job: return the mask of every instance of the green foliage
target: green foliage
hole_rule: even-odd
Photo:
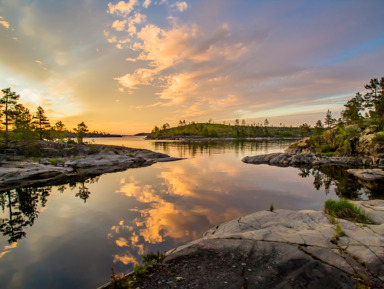
[[[48,119],[45,115],[45,113],[44,109],[40,106],[39,106],[36,113],[33,117],[34,120],[32,122],[35,128],[35,130],[39,135],[40,140],[43,140],[43,138],[47,138],[50,139],[49,131],[50,125],[50,123]]]
[[[325,213],[331,216],[355,222],[362,223],[366,224],[371,222],[368,218],[365,212],[352,203],[345,199],[336,200],[328,199],[325,203],[324,209]]]
[[[336,222],[336,224],[334,225],[336,225],[333,237],[332,236],[331,242],[336,244],[340,237],[344,236],[345,234],[345,233],[342,228],[340,224]]]
[[[328,109],[325,119],[324,123],[326,123],[324,124],[328,126],[328,128],[334,127],[332,126],[336,123],[336,119],[333,118],[332,115],[331,111]]]
[[[134,274],[135,272],[136,276],[141,277],[145,276],[148,272],[147,267],[144,265],[135,264],[134,269]]]
[[[272,213],[274,210],[274,205],[272,204],[270,204],[270,207],[269,209]]]
[[[119,276],[115,273],[113,267],[112,269],[111,278],[109,288],[112,289],[127,289],[129,288],[129,284],[123,278]]]
[[[333,157],[337,155],[337,153],[335,152],[327,152],[323,153],[320,153],[321,156],[328,157]]]
[[[3,96],[0,100],[0,104],[1,112],[4,117],[4,122],[1,124],[5,125],[5,139],[6,145],[8,142],[8,135],[9,127],[14,121],[14,113],[15,107],[20,96],[14,92],[12,92],[10,88],[6,88],[1,90],[3,94]]]
[[[144,264],[147,268],[155,266],[160,263],[165,259],[165,254],[158,251],[157,253],[150,253],[142,255],[143,260]]]
[[[377,133],[376,133],[372,140],[373,143],[375,144],[384,145],[384,132],[379,132]]]
[[[303,130],[298,127],[265,127],[254,124],[250,125],[246,125],[243,121],[241,126],[239,120],[237,125],[232,125],[209,123],[198,123],[192,122],[188,124],[185,124],[181,121],[177,127],[167,128],[166,129],[155,126],[148,138],[163,138],[184,137],[195,136],[199,137],[222,138],[244,138],[267,137],[295,137],[303,135]],[[312,129],[308,126],[305,130],[307,134],[311,133]]]
[[[49,161],[51,165],[56,166],[59,164],[63,164],[64,162],[64,160],[60,158],[52,158],[54,159],[50,159],[50,161]]]
[[[320,147],[321,151],[319,152],[325,152],[323,153],[331,152],[332,150],[329,144],[325,143],[321,143],[323,144],[320,144]]]
[[[77,140],[79,144],[83,144],[83,139],[85,135],[88,131],[88,126],[83,122],[82,122],[78,124],[76,128],[74,128],[74,130],[77,134]]]
[[[350,155],[352,153],[352,149],[350,141],[346,140],[344,140],[342,146],[339,147],[338,152],[343,155]]]

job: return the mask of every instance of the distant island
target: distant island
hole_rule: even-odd
[[[240,125],[240,121],[236,120],[234,125],[222,123],[224,124],[210,122],[206,123],[201,123],[193,122],[187,123],[184,121],[180,121],[178,127],[171,127],[168,123],[160,127],[156,126],[147,137],[147,139],[171,139],[186,138],[190,139],[209,138],[225,139],[260,138],[300,138],[308,136],[312,134],[313,129],[311,129],[309,125],[305,124],[298,127],[276,126],[268,126],[270,122],[266,119],[263,124],[255,124],[247,125],[244,120]]]
[[[151,133],[138,133],[133,136],[147,136]]]

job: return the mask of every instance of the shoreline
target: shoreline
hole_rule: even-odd
[[[133,272],[121,277],[134,287],[147,288],[206,288],[352,288],[363,284],[372,288],[384,288],[384,273],[382,269],[384,264],[384,200],[352,201],[358,207],[365,210],[373,224],[362,224],[335,218],[343,233],[335,239],[337,228],[328,215],[319,210],[305,210],[295,211],[279,209],[271,211],[259,211],[221,224],[207,231],[203,237],[167,252],[164,261],[157,267],[138,279],[129,279],[135,276]],[[109,283],[97,288],[102,289],[110,288]]]
[[[146,149],[136,149],[112,145],[76,145],[70,149],[76,150],[76,153],[59,156],[50,156],[40,157],[38,162],[24,156],[3,157],[0,166],[0,193],[9,190],[27,186],[46,185],[59,185],[74,180],[82,180],[108,173],[122,171],[131,168],[135,168],[148,166],[158,162],[164,162],[180,160],[183,158],[173,158],[168,155],[151,151]]]
[[[155,140],[159,141],[164,140],[170,140],[189,141],[255,141],[276,140],[299,140],[303,138],[301,137],[254,137],[245,138],[223,137],[210,137],[190,136],[181,136],[177,137],[170,137],[150,138],[146,137],[145,140]]]

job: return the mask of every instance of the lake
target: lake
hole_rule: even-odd
[[[166,251],[200,237],[208,229],[221,223],[256,211],[269,209],[272,203],[276,209],[321,209],[326,199],[342,196],[365,199],[381,193],[382,184],[377,188],[371,184],[369,189],[339,167],[310,170],[245,164],[240,161],[244,156],[283,151],[292,141],[226,141],[185,143],[176,141],[148,141],[140,137],[93,139],[98,143],[121,145],[138,148],[145,148],[185,159],[180,161],[155,164],[151,166],[107,174],[79,183],[72,183],[59,186],[19,189],[0,194],[0,227],[0,288],[96,288],[109,281],[112,267],[118,273],[129,273],[133,268],[134,263],[141,261],[141,255],[148,252]]]

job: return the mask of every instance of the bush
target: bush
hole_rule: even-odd
[[[51,165],[56,166],[60,163],[64,163],[64,160],[59,158],[60,159],[53,158],[55,159],[51,159],[50,162]]]
[[[329,144],[325,143],[323,143],[322,145],[321,143],[320,149],[321,147],[321,152],[328,153],[326,152],[331,152],[332,149],[331,148]]]
[[[324,209],[325,213],[331,216],[351,221],[356,222],[367,224],[368,223],[372,223],[368,218],[365,212],[347,200],[345,199],[335,200],[329,199],[325,202],[325,206]]]
[[[165,258],[165,254],[158,251],[157,253],[149,253],[145,255],[142,255],[143,260],[144,262],[144,266],[149,267],[151,267],[157,265],[157,264],[162,262]]]
[[[114,271],[112,267],[112,271],[110,284],[109,288],[112,289],[128,289],[129,287],[128,283],[121,277],[119,277]]]
[[[146,267],[147,266],[143,265],[136,264],[134,267],[134,272],[136,275],[137,276],[141,277],[145,276],[148,272]]]
[[[384,132],[379,132],[377,133],[376,133],[372,140],[373,143],[375,144],[384,145]]]

